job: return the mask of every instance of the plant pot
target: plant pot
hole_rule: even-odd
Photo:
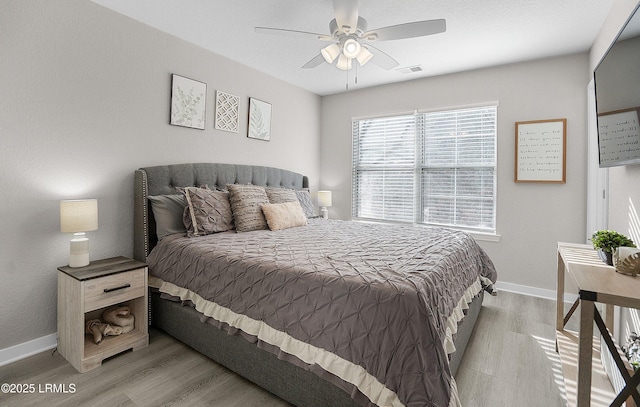
[[[597,252],[600,259],[605,263],[611,266],[613,266],[613,254],[608,252],[606,252],[602,249],[598,249]]]

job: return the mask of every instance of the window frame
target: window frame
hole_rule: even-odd
[[[493,240],[491,236],[497,236],[497,205],[498,161],[497,144],[498,134],[498,102],[489,102],[481,104],[442,108],[370,117],[352,118],[352,200],[351,215],[353,220],[373,222],[411,224],[415,225],[438,226],[455,229],[464,230],[475,235],[489,236],[489,240]],[[360,166],[358,160],[360,145],[359,140],[361,123],[366,120],[389,119],[396,118],[413,115],[415,144],[413,164],[413,211],[411,220],[387,220],[380,217],[364,217],[359,215],[358,196],[363,195],[358,193],[358,174],[367,171],[365,166]],[[438,168],[453,169],[455,173],[459,169],[476,169],[480,171],[490,171],[492,175],[492,195],[487,199],[492,199],[492,218],[490,227],[431,222],[423,218],[424,212],[423,173]],[[467,110],[493,108],[492,149],[493,153],[492,162],[479,165],[460,164],[439,166],[435,165],[428,165],[423,156],[425,142],[427,138],[424,123],[424,116],[433,113],[453,113]],[[451,198],[457,201],[460,197],[454,194]],[[459,157],[459,151],[456,151],[455,158]],[[454,186],[461,185],[457,180]],[[455,210],[450,213],[455,215]]]

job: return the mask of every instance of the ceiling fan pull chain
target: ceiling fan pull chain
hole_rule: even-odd
[[[357,85],[358,81],[358,63],[353,64],[355,65],[355,80],[354,84]]]
[[[344,71],[346,72],[346,90],[348,93],[349,89],[349,79],[348,79],[349,77],[348,72],[349,74],[349,70]]]

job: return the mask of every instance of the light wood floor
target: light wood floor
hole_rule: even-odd
[[[35,384],[35,394],[0,394],[0,405],[5,406],[140,406],[192,406],[259,407],[288,406],[285,402],[252,384],[161,332],[152,328],[149,347],[120,355],[103,363],[101,367],[81,375],[57,353],[45,352],[0,368],[0,383]],[[560,363],[555,350],[555,301],[502,292],[496,297],[486,296],[482,311],[456,378],[461,402],[464,407],[535,406],[553,407],[565,405]],[[47,384],[64,385],[68,391],[72,383],[76,392],[64,394],[42,392]]]

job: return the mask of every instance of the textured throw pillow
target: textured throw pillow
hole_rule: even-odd
[[[187,236],[191,237],[200,236],[221,232],[233,229],[233,218],[228,196],[228,193],[220,191],[194,187],[187,187],[183,189],[184,196],[187,204],[183,213],[183,222],[187,230]]]
[[[296,193],[293,189],[275,188],[266,188],[265,190],[267,194],[270,203],[274,204],[275,203],[280,203],[296,201],[298,200]]]
[[[256,230],[267,229],[267,223],[265,218],[261,209],[261,205],[270,203],[264,187],[252,185],[228,184],[227,188],[229,192],[229,199],[232,210],[234,223],[237,231],[242,232]]]
[[[183,213],[186,203],[184,196],[176,194],[177,195],[165,195],[149,196],[148,199],[150,202],[156,225],[156,234],[159,240],[170,234],[179,233],[185,234],[187,231],[183,222]]]
[[[306,190],[295,190],[295,193],[302,208],[306,217],[309,218],[315,217],[315,208],[313,203],[311,199],[309,191],[305,189]]]
[[[307,225],[307,219],[299,202],[297,201],[288,202],[275,204],[262,204],[262,210],[270,230],[275,231],[295,227]]]

